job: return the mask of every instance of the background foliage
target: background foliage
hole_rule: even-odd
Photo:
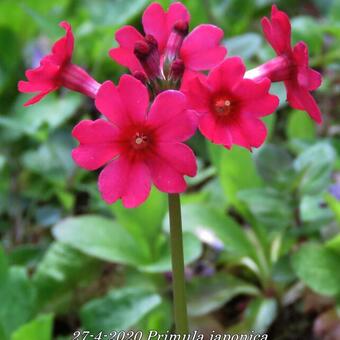
[[[67,339],[79,328],[94,332],[129,329],[166,331],[172,329],[170,259],[165,195],[154,190],[148,202],[137,209],[128,211],[119,203],[109,206],[100,201],[96,186],[97,174],[77,169],[69,155],[74,144],[69,131],[82,118],[96,118],[98,114],[90,101],[77,94],[62,91],[29,108],[21,107],[27,96],[17,93],[16,82],[23,78],[25,69],[36,65],[41,55],[46,54],[52,42],[63,34],[57,23],[66,19],[73,25],[76,38],[75,61],[89,70],[98,81],[118,78],[124,70],[109,59],[107,51],[112,47],[115,30],[125,23],[140,26],[140,14],[149,0],[51,0],[47,2],[36,0],[0,0],[0,237],[0,339],[27,340]],[[316,95],[324,116],[324,125],[316,127],[305,113],[288,108],[283,99],[277,113],[266,120],[270,133],[267,144],[252,153],[237,147],[230,151],[208,144],[198,134],[191,143],[199,159],[200,174],[190,181],[190,190],[183,198],[183,212],[189,307],[192,327],[208,333],[213,329],[217,332],[268,332],[271,339],[340,339],[339,303],[340,299],[340,144],[339,136],[340,66],[340,0],[291,1],[276,2],[293,17],[293,41],[305,40],[310,47],[311,65],[323,73],[324,83]],[[260,32],[260,18],[270,13],[271,0],[188,0],[184,2],[192,12],[192,27],[200,23],[215,23],[224,29],[228,54],[242,56],[250,68],[274,56]],[[274,84],[272,91],[285,99],[283,86]]]

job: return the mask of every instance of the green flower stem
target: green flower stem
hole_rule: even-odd
[[[180,198],[179,194],[168,194],[169,204],[169,217],[170,223],[171,245],[172,266],[173,278],[173,289],[174,311],[174,316],[176,329],[176,333],[181,335],[188,334],[188,322],[186,300],[185,278],[184,267],[183,242],[182,233],[181,208],[180,203]]]

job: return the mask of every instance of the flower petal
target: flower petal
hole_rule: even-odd
[[[223,37],[223,30],[213,25],[204,24],[197,27],[185,38],[180,52],[181,58],[184,62],[186,67],[192,70],[198,71],[203,70],[208,70],[217,65],[223,60],[227,52],[225,47],[221,46],[220,44]]]
[[[303,42],[298,42],[294,47],[293,51],[295,63],[298,65],[297,80],[300,86],[304,87],[310,91],[317,89],[321,84],[322,78],[320,73],[310,68],[309,65],[308,49],[307,45]]]
[[[259,117],[267,115],[273,113],[279,104],[279,100],[277,96],[268,93],[271,83],[269,79],[266,78],[260,81],[256,81],[249,79],[243,79],[234,89],[234,93],[239,99],[241,103],[241,110],[250,114],[255,115]]]
[[[118,90],[122,101],[125,107],[127,113],[130,117],[131,121],[135,123],[139,122],[143,122],[146,118],[146,112],[148,108],[149,104],[149,96],[148,91],[146,87],[142,82],[135,78],[131,76],[127,75],[123,75],[120,79],[118,86]]]
[[[83,120],[75,126],[72,132],[73,137],[79,141],[80,145],[72,151],[72,155],[73,159],[79,166],[88,170],[95,170],[102,166],[114,158],[119,153],[120,149],[117,143],[118,131],[116,127],[102,119],[98,119],[94,121],[88,120]]]
[[[228,124],[223,120],[217,118],[213,113],[209,112],[204,114],[200,117],[199,124],[199,129],[204,136],[213,143],[218,144],[224,145],[225,147],[230,148],[232,144],[232,141],[228,126]]]
[[[195,132],[197,125],[197,117],[195,112],[188,110],[188,105],[186,97],[183,93],[173,90],[169,90],[163,92],[156,97],[148,116],[148,125],[152,127],[156,130],[157,140],[161,141],[178,142],[184,141],[190,138]]]
[[[114,48],[109,51],[109,54],[111,58],[119,64],[123,66],[128,68],[132,74],[136,72],[144,72],[143,68],[134,53],[127,49],[118,47],[119,48]]]
[[[310,117],[314,120],[319,124],[323,123],[322,122],[322,116],[319,108],[315,100],[308,90],[303,88],[299,86],[295,82],[289,81],[285,82],[287,93],[287,100],[292,107],[299,110],[306,110]]]
[[[224,90],[228,91],[232,91],[233,88],[237,86],[240,81],[242,80],[245,73],[245,66],[241,58],[237,57],[232,57],[226,59],[219,65],[210,71],[208,78],[208,83],[211,88],[215,91]]]
[[[143,72],[143,68],[137,58],[134,54],[134,47],[136,42],[143,39],[143,37],[134,27],[130,26],[124,26],[116,32],[115,36],[116,40],[119,44],[120,47],[111,49],[109,52],[110,57],[118,63],[128,68],[132,73],[138,71]]]
[[[116,41],[119,43],[120,47],[126,48],[132,51],[133,53],[134,47],[136,42],[144,39],[143,35],[134,27],[129,25],[123,27],[116,31],[115,36]]]
[[[118,91],[117,87],[110,81],[105,81],[100,87],[98,91],[96,96],[95,101],[96,108],[114,124],[119,127],[127,125],[129,122],[129,118],[125,113],[125,108]]]
[[[189,106],[195,110],[200,114],[208,112],[210,107],[211,96],[212,94],[206,80],[207,79],[196,77],[186,81],[183,85],[181,89],[186,96],[189,103]]]
[[[187,185],[183,177],[183,174],[176,169],[172,163],[172,160],[168,161],[169,160],[163,158],[163,154],[151,153],[147,159],[146,162],[150,170],[152,180],[154,184],[160,191],[170,193],[176,193],[185,192]],[[178,162],[176,165],[179,166]]]
[[[180,91],[182,91],[182,92],[187,89],[189,89],[189,83],[196,78],[197,78],[203,82],[201,83],[206,83],[207,77],[204,73],[199,72],[190,70],[191,69],[185,69],[181,82],[181,86]]]
[[[145,34],[149,34],[153,36],[157,40],[159,49],[162,52],[165,47],[169,32],[167,31],[166,18],[166,14],[162,6],[158,3],[153,3],[147,7],[143,14],[142,21],[143,26]]]
[[[71,26],[68,22],[64,21],[62,22],[61,22],[59,26],[65,29],[66,33],[64,37],[60,38],[57,42],[55,42],[52,48],[52,52],[54,57],[57,59],[55,59],[59,64],[63,63],[67,60],[71,60],[73,52],[74,46],[74,37],[72,31]]]
[[[307,72],[306,76],[308,77],[308,90],[311,91],[315,90],[320,87],[322,82],[322,78],[321,74],[313,69],[309,68],[305,71]]]
[[[267,135],[267,130],[265,124],[259,119],[255,118],[251,115],[246,113],[240,113],[235,119],[230,121],[229,127],[232,138],[232,143],[246,148],[250,150],[253,147],[257,147],[261,146],[264,142]]]
[[[123,205],[127,208],[133,208],[143,203],[149,195],[151,187],[150,173],[148,167],[142,162],[133,162],[124,156],[120,156],[105,167],[100,174],[98,183],[100,194],[101,192],[102,197],[107,203],[112,204],[120,198],[122,198]]]
[[[278,10],[276,6],[272,5],[271,22],[268,18],[264,17],[261,22],[264,34],[267,40],[276,52],[278,54],[287,53],[291,51],[291,26],[289,18],[285,12]]]
[[[123,75],[120,79],[119,83],[117,87],[110,81],[104,82],[98,91],[95,101],[97,109],[109,119],[114,124],[121,128],[127,125],[141,122],[145,120],[146,116],[146,112],[149,102],[148,92],[145,86],[137,79],[129,75]]]
[[[195,154],[190,147],[182,143],[160,143],[156,149],[157,154],[165,161],[169,163],[176,170],[183,175],[187,175],[191,177],[195,176],[197,172],[197,167]]]
[[[180,20],[188,21],[190,20],[190,16],[186,8],[183,4],[177,2],[170,5],[168,12],[165,12],[161,5],[157,3],[152,3],[145,11],[143,15],[142,21],[145,33],[153,36],[157,40],[159,49],[162,54],[167,44],[168,38],[176,22]]]

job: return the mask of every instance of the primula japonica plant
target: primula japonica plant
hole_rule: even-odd
[[[126,208],[135,208],[148,198],[152,184],[159,190],[169,194],[169,206],[173,275],[174,305],[176,330],[180,335],[188,332],[185,293],[180,201],[179,194],[186,190],[185,176],[194,177],[197,171],[195,155],[185,143],[198,131],[210,141],[230,150],[235,144],[250,150],[259,147],[264,143],[267,133],[266,127],[261,118],[274,112],[279,104],[278,97],[269,93],[271,82],[284,82],[287,92],[287,101],[295,109],[305,110],[317,123],[321,123],[321,113],[311,93],[321,85],[321,75],[308,66],[308,48],[302,41],[291,47],[291,25],[287,15],[273,6],[271,19],[263,18],[262,23],[264,35],[277,54],[275,58],[247,72],[241,57],[226,58],[227,50],[222,44],[223,31],[214,25],[204,24],[189,30],[190,15],[182,3],[173,3],[166,12],[158,3],[153,3],[145,11],[142,19],[144,35],[129,25],[116,31],[116,40],[119,46],[110,50],[109,55],[116,62],[128,68],[132,74],[122,76],[116,86],[111,80],[99,83],[80,67],[72,63],[74,40],[70,24],[64,22],[60,24],[66,31],[66,35],[54,44],[52,52],[41,60],[39,68],[26,71],[27,81],[20,81],[18,87],[21,92],[39,92],[24,105],[36,104],[47,94],[62,87],[82,93],[93,99],[96,107],[103,117],[95,120],[83,120],[76,125],[72,134],[80,143],[72,152],[73,159],[81,167],[88,170],[103,168],[99,176],[98,187],[104,201],[111,204],[121,199]]]

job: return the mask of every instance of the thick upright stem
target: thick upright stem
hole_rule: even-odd
[[[173,288],[174,310],[174,316],[176,329],[176,333],[181,335],[188,334],[188,322],[186,300],[185,278],[184,267],[183,242],[182,233],[182,226],[181,215],[180,198],[179,194],[169,194],[169,215],[170,223],[171,245],[172,266],[173,276]]]

